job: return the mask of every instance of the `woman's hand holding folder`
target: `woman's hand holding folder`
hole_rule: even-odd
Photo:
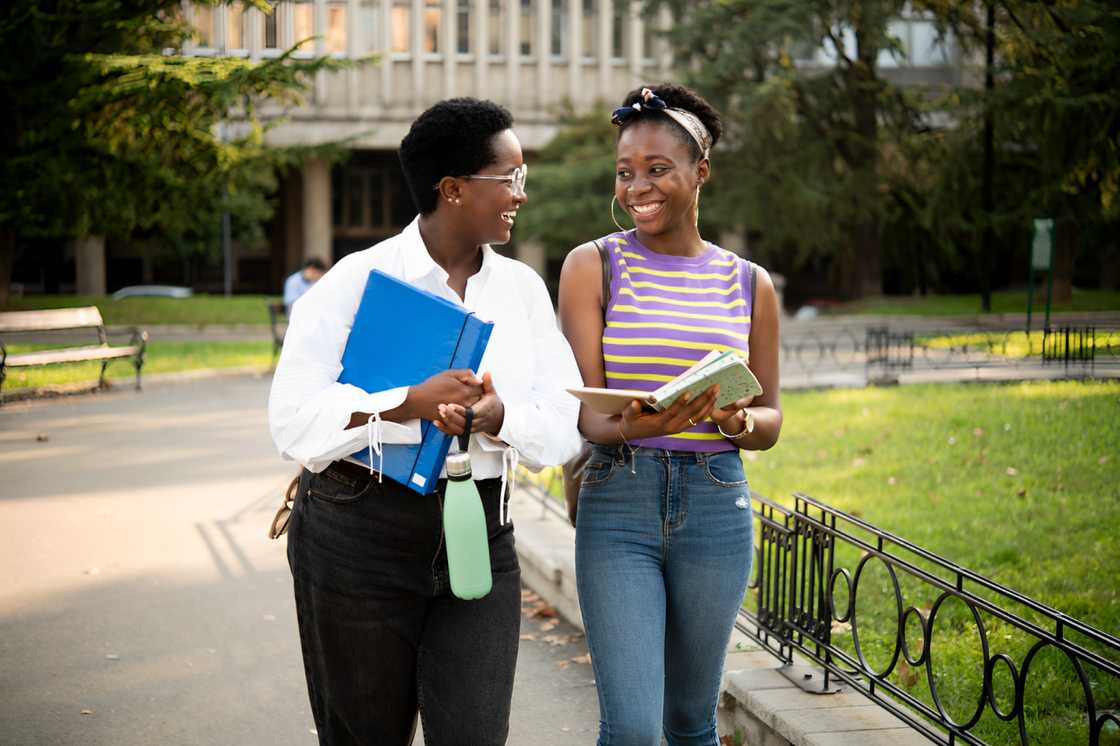
[[[482,375],[482,396],[477,403],[471,405],[473,413],[471,432],[480,432],[496,436],[501,429],[504,419],[504,404],[494,388],[491,374],[487,372]],[[462,434],[465,423],[465,406],[453,403],[438,405],[441,419],[434,422],[441,431],[451,435]]]
[[[437,422],[442,418],[438,407],[449,403],[458,404],[464,407],[476,405],[483,396],[483,382],[469,369],[451,369],[436,373],[420,384],[410,386],[404,402],[397,407],[380,413],[381,419],[398,422],[421,418]],[[366,425],[373,413],[353,412],[347,429]]]

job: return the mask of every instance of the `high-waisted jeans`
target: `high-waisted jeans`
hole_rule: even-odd
[[[753,553],[750,496],[739,451],[710,454],[650,449],[597,445],[588,463],[579,500],[576,547],[577,585],[599,694],[600,718],[599,746],[657,746],[663,733],[670,746],[718,746],[715,716],[724,659],[736,615],[744,597]]]
[[[464,601],[451,595],[440,508],[444,481],[436,494],[421,496],[386,478],[382,484],[365,469],[338,461],[319,474],[303,471],[288,534],[288,557],[293,576],[297,614],[310,701],[321,745],[404,746],[410,742],[418,710],[428,746],[504,744],[507,737],[520,623],[520,575],[511,525],[498,526],[499,479],[477,481],[486,515],[493,580],[492,592],[480,600]]]

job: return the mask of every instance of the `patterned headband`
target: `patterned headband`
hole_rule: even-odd
[[[648,88],[643,88],[640,95],[642,100],[631,105],[618,108],[612,113],[611,122],[617,126],[622,126],[643,111],[660,111],[667,115],[683,128],[693,139],[699,147],[704,158],[708,158],[712,142],[712,136],[700,119],[693,113],[683,109],[670,107],[659,97]]]

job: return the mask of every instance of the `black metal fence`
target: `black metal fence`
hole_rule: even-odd
[[[978,369],[1006,368],[1011,369],[1048,368],[1051,375],[1055,364],[1062,365],[1064,375],[1089,376],[1120,367],[1120,329],[1095,326],[1063,326],[1026,334],[1020,329],[937,328],[925,324],[912,328],[881,326],[859,327],[846,326],[828,327],[782,337],[781,348],[783,370],[798,372],[863,371],[869,381],[892,380],[903,371],[973,368]]]
[[[851,515],[798,493],[793,510],[754,494],[761,527],[756,539],[756,563],[750,608],[742,611],[736,627],[791,667],[797,653],[823,669],[823,676],[814,677],[820,692],[832,691],[839,681],[898,716],[935,743],[1120,744],[1120,639],[1072,618]],[[941,643],[954,649],[958,667],[947,671],[937,654]],[[961,647],[971,647],[971,671],[959,669]]]

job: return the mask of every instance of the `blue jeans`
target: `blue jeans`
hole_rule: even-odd
[[[746,590],[753,549],[749,492],[739,451],[710,454],[646,449],[596,445],[586,469],[579,501],[576,546],[577,585],[598,689],[600,708],[599,746],[657,746],[663,733],[670,746],[688,745],[718,746],[715,715],[724,660],[734,622]]]

